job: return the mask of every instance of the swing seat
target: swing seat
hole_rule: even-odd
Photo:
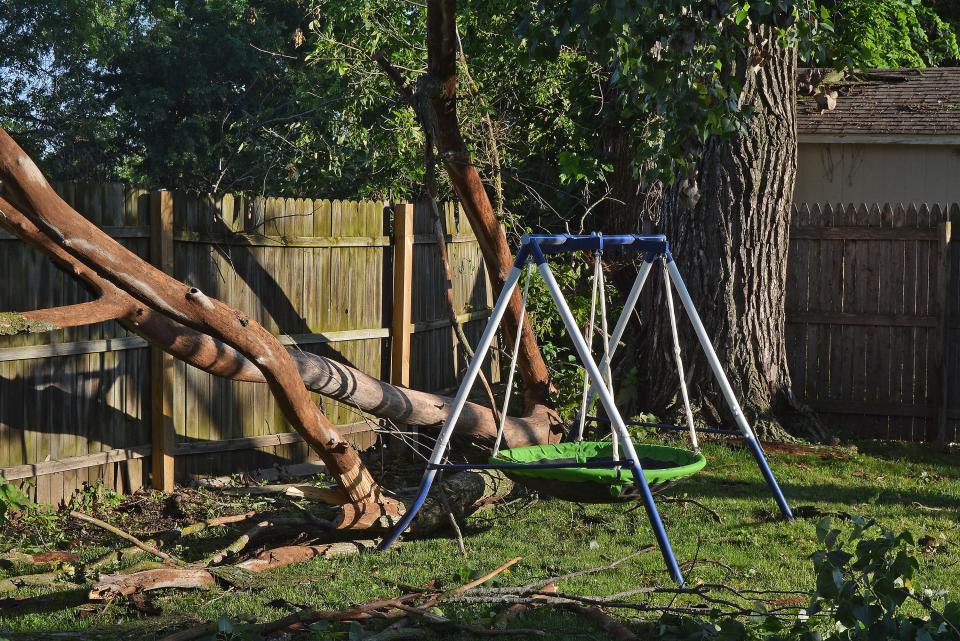
[[[639,495],[634,490],[634,476],[630,467],[610,468],[581,467],[578,463],[613,459],[613,447],[611,442],[591,442],[581,441],[523,447],[500,451],[498,455],[490,458],[490,463],[505,463],[530,465],[525,469],[512,468],[503,470],[507,476],[518,483],[559,499],[585,503],[615,503],[636,500]],[[702,454],[679,448],[652,444],[636,444],[635,448],[646,479],[652,490],[661,489],[675,481],[699,472],[707,463]],[[570,463],[569,467],[537,467],[545,463]]]

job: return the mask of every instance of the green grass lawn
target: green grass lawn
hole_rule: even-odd
[[[31,606],[0,608],[0,632],[9,639],[54,638],[48,633],[74,631],[83,638],[154,639],[183,626],[226,617],[237,622],[265,621],[281,617],[300,605],[331,609],[402,593],[396,584],[418,586],[434,580],[451,587],[493,569],[515,556],[524,558],[514,569],[498,578],[496,585],[517,585],[579,569],[603,566],[654,540],[644,510],[631,505],[583,506],[548,499],[485,511],[469,519],[463,530],[469,558],[460,555],[454,538],[447,536],[409,542],[390,552],[315,561],[256,576],[251,588],[152,593],[160,614],[149,618],[122,603],[93,607],[85,604],[85,589],[66,590],[54,599],[41,599]],[[790,503],[802,513],[831,512],[867,515],[892,531],[910,529],[918,539],[927,535],[939,543],[923,554],[919,582],[960,596],[960,459],[924,445],[865,442],[848,458],[774,454],[770,462]],[[722,523],[694,504],[666,503],[660,508],[678,559],[687,567],[687,582],[724,582],[735,587],[810,591],[814,583],[810,555],[817,547],[815,532],[819,515],[788,522],[776,518],[775,505],[748,451],[707,443],[704,449],[709,462],[704,472],[670,489],[665,495],[695,499],[720,515]],[[612,570],[569,580],[558,586],[563,592],[587,595],[610,595],[635,587],[671,583],[659,553],[642,554]],[[561,635],[571,638],[607,638],[592,623],[542,608],[512,624],[548,630],[548,638]],[[459,620],[483,623],[502,608],[488,605],[444,607],[444,614]],[[87,559],[104,552],[103,546],[82,550]],[[44,590],[23,588],[14,596],[41,595]]]

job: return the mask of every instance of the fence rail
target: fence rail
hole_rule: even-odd
[[[447,311],[443,277],[430,209],[420,204],[226,196],[216,199],[169,191],[151,192],[122,186],[66,183],[54,185],[67,202],[130,250],[176,277],[242,310],[277,335],[282,343],[343,360],[378,378],[391,377],[391,357],[407,362],[404,382],[425,390],[453,387],[460,364]],[[308,460],[313,456],[288,424],[265,386],[219,379],[174,360],[112,322],[44,334],[0,338],[0,475],[11,480],[32,479],[28,485],[35,500],[56,504],[84,483],[100,479],[115,490],[134,491],[147,482],[151,468],[153,485],[169,488],[174,481]],[[0,290],[0,310],[25,310],[79,303],[90,297],[44,258],[8,234],[0,233],[0,271],[7,278]],[[458,317],[470,339],[477,340],[489,311],[492,295],[476,239],[465,217],[450,203],[443,211]],[[376,423],[350,407],[315,396],[347,439],[362,448],[374,443]],[[410,247],[401,259],[417,277],[393,289],[397,246]],[[394,324],[395,306],[405,300],[409,310],[405,322]],[[401,231],[394,226],[397,211],[408,214],[412,223]]]

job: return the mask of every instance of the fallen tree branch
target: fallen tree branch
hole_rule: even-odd
[[[257,515],[257,511],[251,511],[241,514],[217,517],[185,526],[179,529],[178,533],[180,537],[184,537],[196,534],[207,529],[217,527],[244,522],[252,518]]]
[[[691,504],[701,509],[709,514],[715,522],[719,523],[723,522],[721,515],[716,511],[697,500],[684,497],[662,497],[658,499],[660,503],[668,503]]]
[[[216,585],[216,578],[208,571],[201,568],[164,568],[143,571],[131,574],[118,574],[101,575],[96,583],[91,587],[88,596],[91,600],[111,600],[118,596],[130,596],[131,594],[166,588],[210,589]]]
[[[457,622],[423,608],[400,603],[397,608],[418,617],[423,621],[430,624],[439,626],[444,629],[454,629],[478,636],[508,636],[541,637],[546,636],[546,632],[538,629],[526,628],[505,629],[489,628]]]
[[[168,554],[161,551],[154,546],[146,543],[138,539],[132,535],[104,521],[76,511],[70,511],[70,516],[79,520],[89,523],[107,531],[131,543],[142,550],[155,556],[168,563],[179,566],[184,566],[185,563]]]
[[[354,554],[375,549],[377,543],[373,540],[358,540],[354,541],[337,542],[320,545],[302,546],[284,546],[267,550],[250,559],[237,563],[233,567],[253,572],[261,572],[286,566],[291,564],[305,562],[313,558],[329,558]]]
[[[402,596],[372,601],[368,603],[341,610],[305,610],[293,613],[277,620],[261,625],[258,630],[261,637],[282,632],[290,632],[305,627],[310,624],[321,620],[336,621],[356,621],[371,618],[372,613],[382,609],[395,608],[400,604],[413,601],[424,596],[423,593],[410,593]]]
[[[285,533],[299,534],[317,530],[327,532],[332,528],[332,524],[308,518],[294,517],[275,517],[256,523],[228,545],[213,553],[200,562],[200,566],[205,567],[217,565],[232,555],[238,554],[261,538],[267,536],[278,536]]]
[[[496,569],[483,576],[455,589],[452,594],[457,595],[461,595],[489,581],[518,563],[522,560],[522,557],[515,557]]]
[[[217,626],[214,624],[205,624],[178,631],[164,637],[158,641],[191,641],[211,633],[216,632]]]

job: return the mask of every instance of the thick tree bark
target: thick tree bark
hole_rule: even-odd
[[[778,424],[795,420],[799,409],[793,398],[785,348],[785,290],[790,208],[796,172],[795,83],[796,53],[773,46],[771,58],[755,70],[746,69],[742,101],[756,111],[744,132],[725,139],[710,139],[698,167],[699,200],[692,204],[689,192],[681,185],[666,192],[661,211],[661,228],[670,240],[673,255],[727,375],[749,419],[764,437],[785,437]],[[648,406],[661,413],[675,407],[678,391],[669,327],[661,291],[652,321],[653,347],[646,359],[647,371],[658,375],[647,380]],[[730,423],[730,414],[689,324],[681,322],[681,342],[692,400],[700,399],[700,410],[705,420]]]

